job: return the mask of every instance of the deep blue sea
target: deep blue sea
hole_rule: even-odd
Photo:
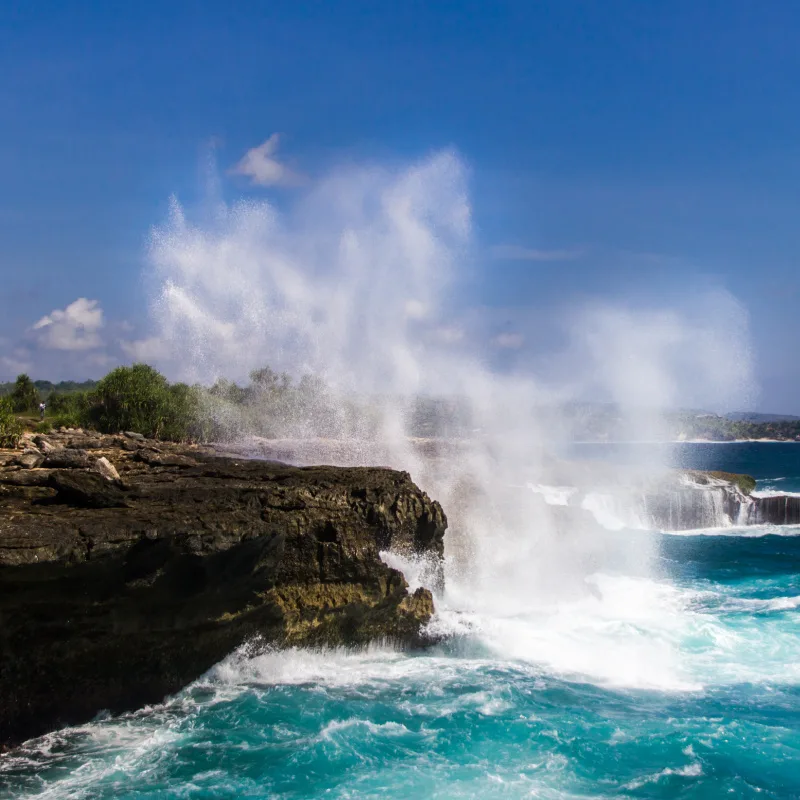
[[[165,704],[50,734],[0,758],[0,796],[64,798],[624,798],[800,798],[800,528],[759,528],[673,534],[650,531],[616,531],[614,542],[639,547],[644,536],[649,546],[647,564],[608,569],[601,560],[591,578],[592,592],[530,604],[518,582],[499,580],[492,601],[465,611],[453,597],[442,598],[439,625],[452,636],[433,650],[409,654],[379,647],[360,652],[238,652]],[[800,444],[672,445],[665,458],[681,466],[747,472],[757,477],[761,491],[800,491]],[[586,446],[583,456],[634,458],[637,446]]]

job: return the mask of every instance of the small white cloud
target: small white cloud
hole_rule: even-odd
[[[524,336],[518,333],[504,333],[496,336],[492,341],[495,346],[506,349],[518,349],[522,347],[525,341]]]
[[[39,341],[42,346],[53,349],[69,351],[78,351],[92,349],[103,345],[98,331],[103,327],[103,312],[97,300],[90,300],[86,298],[79,298],[62,310],[55,310],[38,321],[33,327],[33,331],[40,331]]]
[[[279,145],[280,138],[279,134],[274,133],[262,144],[247,151],[241,160],[229,170],[229,174],[242,175],[250,178],[252,184],[261,186],[286,185],[295,185],[301,182],[301,177],[280,162],[274,157]]]
[[[544,262],[576,260],[585,253],[581,248],[550,250],[544,250],[524,247],[519,245],[507,244],[499,244],[488,249],[491,257],[497,260],[514,260]]]
[[[130,341],[121,341],[120,346],[125,355],[134,361],[139,362],[152,363],[168,357],[170,352],[168,343],[163,339],[159,337],[151,337],[145,339]]]

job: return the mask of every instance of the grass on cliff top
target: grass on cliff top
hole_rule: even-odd
[[[690,470],[689,473],[698,483],[703,483],[708,482],[702,479],[712,478],[726,481],[735,485],[741,490],[743,494],[748,495],[756,488],[756,481],[752,476],[744,474],[738,474],[721,471],[702,471]]]

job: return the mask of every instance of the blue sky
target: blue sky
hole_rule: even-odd
[[[0,269],[4,286],[0,299],[0,381],[27,367],[36,377],[81,378],[102,374],[119,352],[103,345],[147,332],[147,298],[142,273],[148,231],[164,218],[170,195],[198,197],[211,141],[223,175],[221,192],[230,197],[256,191],[225,171],[274,132],[282,132],[280,155],[307,177],[346,161],[404,161],[443,147],[454,147],[468,166],[479,260],[465,303],[494,309],[500,325],[515,327],[520,318],[544,320],[532,348],[549,346],[547,319],[569,303],[619,298],[640,304],[683,303],[710,287],[730,291],[749,313],[762,410],[800,413],[800,370],[797,366],[800,228],[796,223],[800,167],[800,50],[796,45],[800,7],[790,2],[493,2],[170,2],[41,2],[5,2],[0,10],[0,170]],[[70,320],[89,320],[74,340]],[[98,302],[64,312],[78,297]]]

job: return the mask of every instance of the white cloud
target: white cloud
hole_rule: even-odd
[[[30,354],[22,348],[17,348],[9,353],[0,356],[0,375],[4,375],[10,379],[21,373],[26,373],[31,371],[32,365],[30,358]]]
[[[81,297],[62,310],[55,310],[38,321],[33,327],[33,331],[40,331],[39,342],[44,347],[58,350],[77,351],[92,349],[103,345],[98,331],[103,327],[103,312],[97,300],[91,300]]]
[[[229,170],[229,174],[242,175],[250,178],[252,184],[261,186],[284,185],[295,185],[301,182],[301,177],[281,163],[274,157],[279,145],[280,138],[279,134],[274,133],[262,144],[247,151],[241,160]]]
[[[492,341],[495,346],[506,349],[518,349],[523,346],[525,340],[523,335],[519,333],[504,333],[496,336]]]
[[[578,248],[554,250],[543,250],[510,244],[499,244],[489,248],[490,256],[497,260],[517,260],[542,262],[557,261],[566,261],[578,259],[584,254],[583,250]]]
[[[134,361],[152,364],[168,357],[170,353],[170,349],[168,343],[163,339],[159,337],[150,337],[145,339],[130,341],[121,341],[120,346],[125,355]]]

